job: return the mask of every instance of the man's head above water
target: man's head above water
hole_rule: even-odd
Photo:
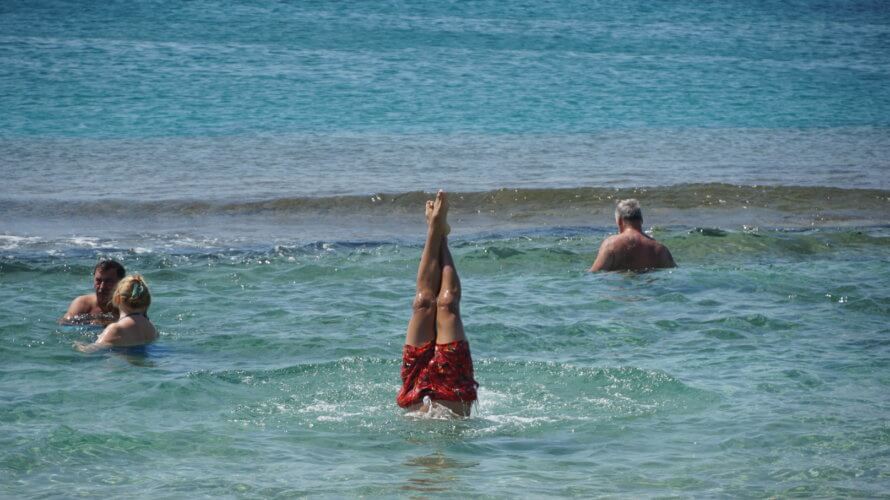
[[[618,202],[616,206],[615,213],[616,223],[620,221],[631,222],[635,222],[641,225],[643,220],[641,206],[637,199],[626,199]]]
[[[113,292],[118,283],[126,274],[125,268],[119,262],[112,260],[102,260],[94,267],[93,274],[93,285],[96,295],[97,303],[104,309],[109,302]]]

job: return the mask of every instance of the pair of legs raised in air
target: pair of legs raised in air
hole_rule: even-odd
[[[476,386],[470,353],[459,310],[461,291],[459,278],[446,240],[450,229],[447,221],[448,204],[446,194],[440,191],[434,200],[426,203],[427,235],[418,270],[416,295],[413,304],[413,313],[408,325],[401,372],[403,384],[397,399],[399,405],[410,410],[430,410],[423,402],[424,396],[428,396],[432,402],[445,406],[458,415],[468,416],[472,404],[476,399]]]

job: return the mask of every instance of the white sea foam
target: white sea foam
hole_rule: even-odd
[[[32,245],[40,242],[43,240],[38,237],[31,237],[8,235],[0,235],[0,249],[5,250],[14,250],[24,246]]]
[[[558,419],[548,416],[533,416],[511,415],[485,415],[484,420],[503,425],[516,425],[522,427],[534,424],[556,422]]]
[[[77,236],[69,238],[67,242],[69,246],[79,247],[94,248],[100,246],[99,239],[95,237]]]
[[[449,420],[458,418],[462,418],[445,406],[431,400],[429,396],[424,396],[421,408],[415,411],[405,413],[405,417],[413,419],[438,420]]]

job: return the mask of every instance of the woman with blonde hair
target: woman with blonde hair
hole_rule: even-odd
[[[151,296],[144,278],[139,274],[124,277],[117,285],[111,299],[111,303],[120,310],[120,319],[105,328],[94,343],[88,344],[78,342],[74,345],[80,352],[92,352],[107,348],[145,346],[155,341],[158,336],[157,330],[148,318],[146,314],[151,302]]]

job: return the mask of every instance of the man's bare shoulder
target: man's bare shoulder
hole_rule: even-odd
[[[617,245],[621,243],[623,239],[621,234],[615,234],[607,237],[603,240],[600,246],[600,249],[612,250]]]
[[[72,323],[73,324],[79,324],[92,322],[93,311],[98,308],[97,300],[94,294],[88,294],[77,297],[72,301],[64,315],[60,318],[59,323],[64,324]]]
[[[613,235],[604,239],[599,248],[598,254],[593,264],[589,270],[591,272],[606,271],[610,270],[613,265],[614,257],[616,253],[616,245],[619,241],[620,235]]]
[[[658,261],[658,265],[665,268],[676,267],[676,264],[669,249],[664,245],[660,243],[656,242],[656,254]]]
[[[95,294],[87,294],[75,298],[71,303],[68,310],[68,315],[81,314],[89,314],[97,305]]]

